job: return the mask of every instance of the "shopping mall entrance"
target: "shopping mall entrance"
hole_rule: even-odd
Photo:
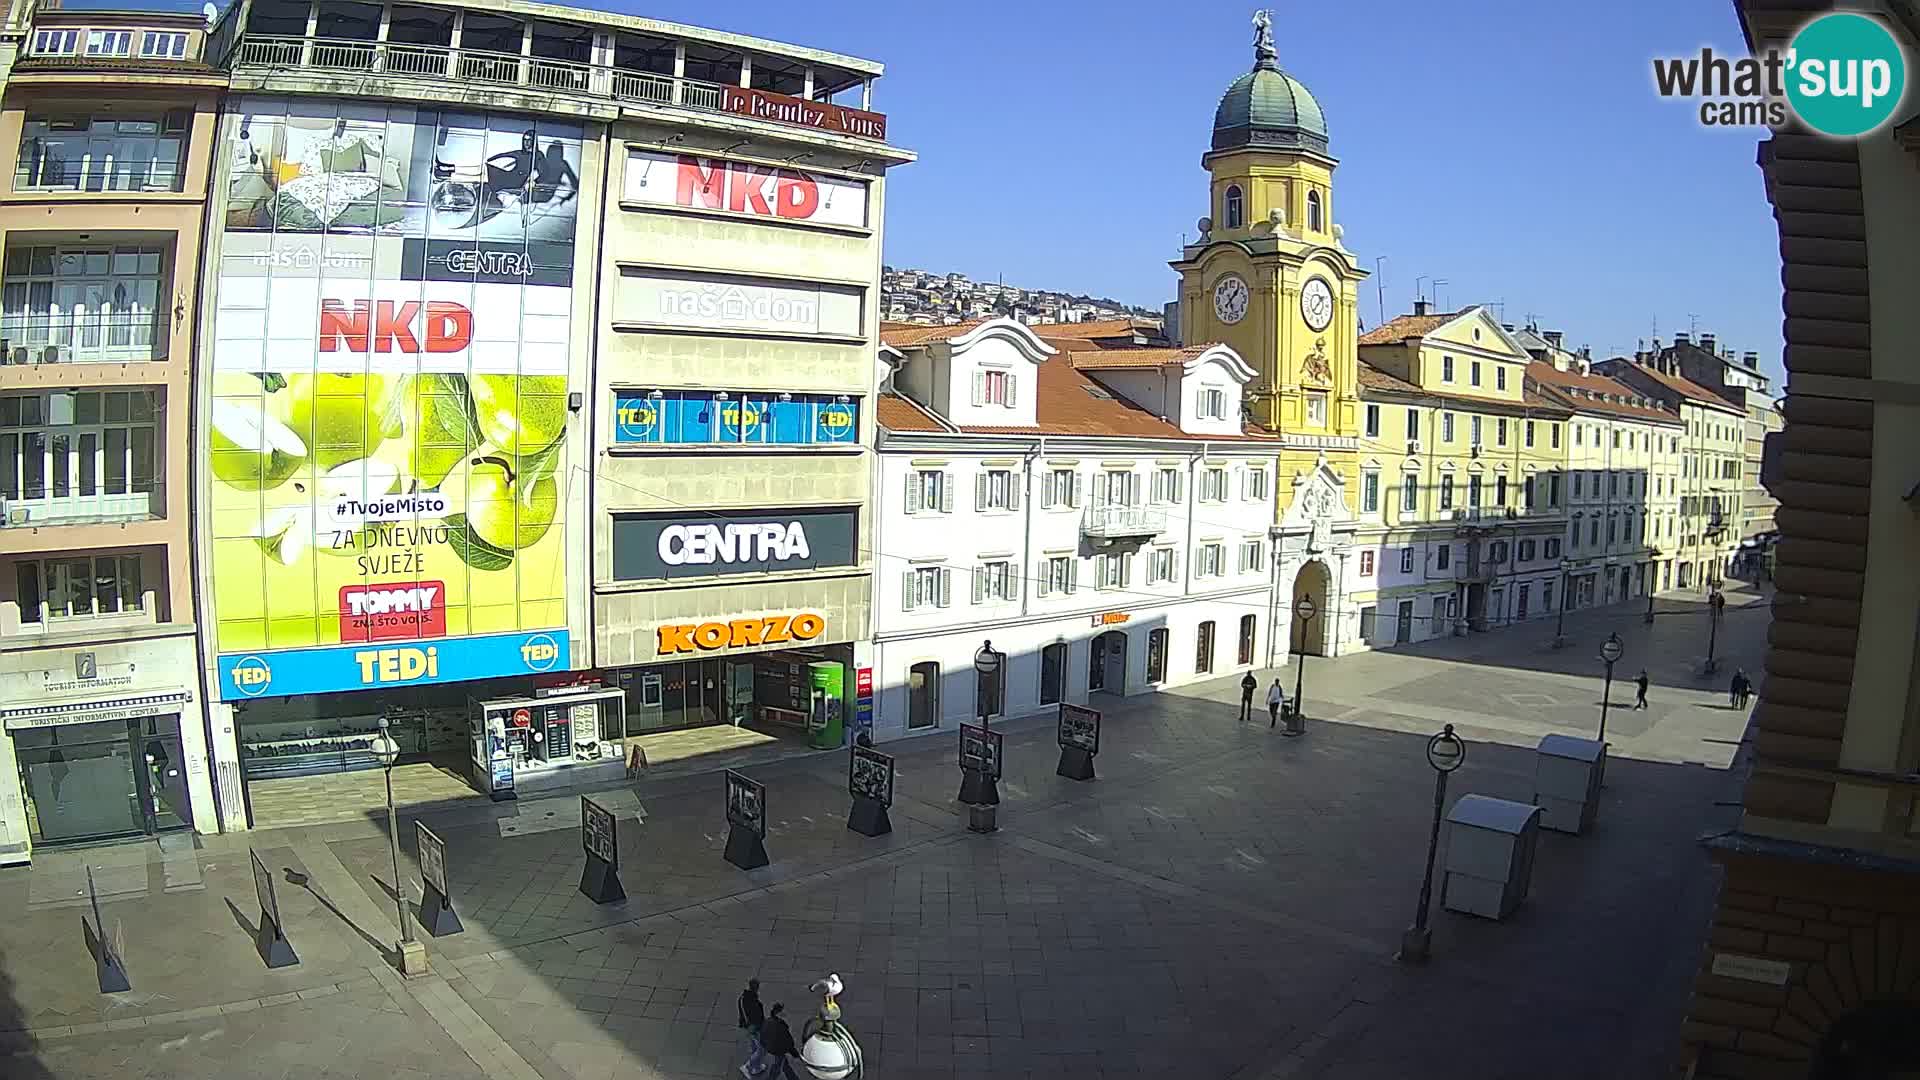
[[[839,746],[852,713],[852,645],[840,644],[804,649],[668,662],[600,672],[603,681],[626,692],[625,735],[628,741],[639,740],[650,765],[714,752],[788,740],[820,746]],[[669,740],[651,738],[668,732],[703,733]]]

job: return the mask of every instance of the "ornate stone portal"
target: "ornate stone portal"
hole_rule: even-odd
[[[1341,481],[1322,453],[1311,470],[1294,477],[1294,495],[1273,534],[1278,558],[1276,598],[1278,623],[1287,627],[1289,634],[1273,633],[1272,639],[1276,653],[1269,662],[1278,663],[1278,642],[1291,640],[1294,601],[1303,569],[1315,561],[1326,568],[1323,588],[1312,574],[1307,581],[1322,594],[1312,596],[1318,611],[1306,637],[1321,644],[1316,655],[1339,656],[1352,621],[1344,610],[1347,563],[1353,547],[1357,522],[1343,495]]]

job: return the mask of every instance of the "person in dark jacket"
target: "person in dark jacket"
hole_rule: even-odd
[[[798,1055],[798,1049],[791,1030],[784,1017],[784,1003],[774,1003],[761,1029],[760,1045],[770,1059],[767,1068],[767,1076],[771,1080],[776,1064],[785,1080],[799,1080],[788,1059]]]
[[[1639,674],[1635,681],[1637,688],[1636,700],[1633,708],[1636,710],[1649,708],[1647,696],[1650,680],[1644,668]]]
[[[743,1076],[750,1078],[758,1077],[766,1069],[765,1055],[760,1038],[765,1019],[764,1009],[758,994],[759,980],[752,977],[738,1000],[738,1026],[747,1034],[749,1057],[739,1070]]]
[[[1250,720],[1254,697],[1259,684],[1257,679],[1250,671],[1243,676],[1240,684],[1241,694],[1241,701],[1238,719],[1242,722]]]

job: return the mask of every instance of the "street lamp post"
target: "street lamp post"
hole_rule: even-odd
[[[973,657],[974,668],[976,673],[976,695],[977,711],[982,728],[990,731],[990,720],[995,704],[994,699],[999,688],[998,676],[1003,663],[1003,656],[995,651],[990,640],[984,640],[982,646]]]
[[[427,974],[427,962],[424,944],[415,940],[406,907],[406,890],[401,879],[397,833],[397,818],[393,797],[392,770],[400,754],[400,747],[390,734],[390,719],[382,715],[379,721],[379,734],[374,738],[371,749],[384,771],[389,840],[397,918],[402,938],[396,948],[395,964],[403,975],[412,976]]]
[[[1606,731],[1610,701],[1610,691],[1614,665],[1623,656],[1624,646],[1617,633],[1610,633],[1600,649],[1600,657],[1605,664],[1605,679],[1598,740],[1604,747],[1606,743]]]
[[[1723,593],[1715,587],[1709,595],[1708,602],[1710,625],[1709,648],[1705,666],[1705,673],[1711,676],[1717,669],[1717,628],[1722,616],[1725,602]]]
[[[1296,672],[1296,686],[1291,716],[1286,735],[1304,735],[1303,691],[1303,679],[1307,637],[1311,622],[1317,613],[1317,607],[1310,596],[1302,596],[1295,606],[1295,614],[1301,621],[1301,648],[1295,658]]]
[[[1564,633],[1564,614],[1569,604],[1568,587],[1568,577],[1563,558],[1561,567],[1559,603],[1556,615],[1556,629],[1552,644],[1553,649],[1565,648],[1567,642]]]
[[[1426,757],[1436,775],[1433,813],[1429,844],[1418,904],[1413,923],[1403,934],[1402,943],[1395,959],[1403,963],[1418,963],[1426,961],[1430,954],[1431,933],[1427,923],[1431,901],[1434,866],[1449,774],[1465,762],[1466,744],[1454,734],[1453,724],[1446,724],[1442,732],[1432,737],[1427,744]]]

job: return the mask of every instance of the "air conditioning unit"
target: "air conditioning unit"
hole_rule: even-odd
[[[1484,447],[1482,443],[1478,442],[1471,443],[1470,452],[1473,457],[1478,457],[1482,455]]]
[[[1407,443],[1406,453],[1409,455],[1419,455],[1422,451],[1422,441],[1416,438],[1414,439],[1409,439]]]

